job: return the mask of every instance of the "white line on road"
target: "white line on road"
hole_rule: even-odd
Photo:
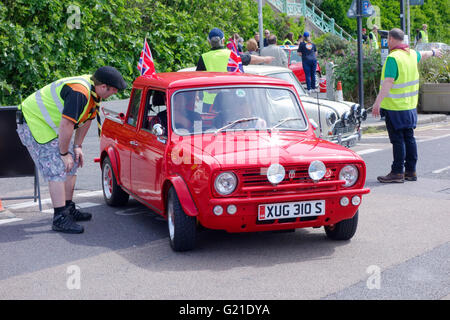
[[[450,134],[446,134],[448,135],[444,135],[436,137],[426,139],[422,140],[417,140],[417,142],[426,142],[440,139],[450,137]]]
[[[356,152],[357,154],[362,155],[363,155],[375,152],[382,150],[383,149],[364,149],[366,150],[361,150]]]
[[[447,166],[447,167],[432,171],[432,173],[437,174],[441,173],[442,172],[450,169],[450,166]]]
[[[38,205],[38,202],[30,201],[26,202],[5,206],[5,208],[12,209],[21,209]],[[99,195],[103,193],[103,191],[101,190],[96,190],[98,191],[94,191],[78,194],[74,195],[77,197],[90,197]],[[40,203],[45,204],[51,203],[51,198],[46,198],[48,199],[42,199]]]
[[[10,223],[18,221],[22,221],[24,219],[18,218],[12,218],[10,219],[6,219],[0,220],[0,225],[8,223]]]

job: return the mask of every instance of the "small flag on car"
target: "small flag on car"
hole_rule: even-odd
[[[230,72],[244,73],[243,66],[242,61],[239,54],[235,41],[231,38],[230,41],[227,45],[227,46],[231,51],[228,64],[227,67],[227,71]]]
[[[137,67],[140,72],[141,76],[147,76],[155,74],[156,72],[151,52],[150,48],[147,42],[146,38],[145,37],[144,45],[143,49],[141,53]]]

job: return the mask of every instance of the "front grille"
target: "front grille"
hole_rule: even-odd
[[[324,185],[320,183],[315,183],[309,176],[307,166],[286,166],[285,168],[286,174],[284,180],[274,187],[268,180],[266,174],[267,168],[263,169],[259,168],[245,169],[238,172],[241,183],[241,193],[245,193],[243,195],[255,197],[267,196],[275,194],[279,195],[284,194],[298,194],[316,192],[331,191],[336,190],[336,186],[332,185]],[[327,167],[328,175],[320,181],[330,181],[337,180],[338,170],[337,166]],[[251,190],[249,193],[245,192],[245,187],[264,187],[263,190]],[[291,186],[288,188],[283,188],[283,186]]]
[[[342,135],[351,134],[355,132],[356,132],[357,128],[355,127],[358,125],[354,124],[350,124],[346,126],[341,122],[337,122],[333,130],[333,135],[337,135],[341,134]]]

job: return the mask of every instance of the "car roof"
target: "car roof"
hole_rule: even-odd
[[[276,66],[262,65],[246,65],[248,66],[244,66],[244,71],[248,73],[260,75],[266,75],[275,73],[286,72],[293,72],[288,68]]]
[[[296,50],[298,49],[298,45],[280,45],[279,47],[283,49],[292,50]]]
[[[271,85],[286,86],[287,83],[290,87],[292,85],[283,80],[245,73],[212,72],[198,71],[189,71],[187,72],[176,72],[158,73],[153,76],[140,76],[134,81],[134,85],[143,86],[150,86],[165,89],[195,87],[230,85]]]

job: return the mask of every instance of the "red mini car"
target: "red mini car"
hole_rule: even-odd
[[[301,83],[305,83],[306,81],[305,74],[303,68],[302,61],[302,57],[297,54],[298,46],[294,45],[283,45],[279,47],[281,47],[285,52],[288,58],[288,68],[291,69]],[[319,87],[319,83],[321,75],[321,69],[319,63],[317,63],[315,82],[317,88]]]
[[[197,226],[231,232],[247,232],[291,229],[324,226],[327,235],[334,240],[350,239],[356,231],[359,207],[363,195],[368,193],[370,189],[364,188],[366,173],[365,163],[356,153],[342,146],[317,138],[294,86],[283,80],[252,75],[200,72],[160,73],[152,77],[138,77],[134,83],[127,112],[115,117],[107,117],[103,123],[100,145],[103,190],[106,203],[113,206],[126,204],[130,195],[163,217],[167,218],[170,243],[175,252],[194,249]]]

